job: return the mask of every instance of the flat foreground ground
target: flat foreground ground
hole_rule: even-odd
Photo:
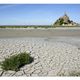
[[[78,76],[76,75],[80,76],[80,50],[74,45],[63,42],[57,41],[52,41],[54,42],[46,40],[43,38],[13,38],[15,39],[9,38],[11,39],[0,39],[0,61],[2,61],[6,58],[12,55],[21,53],[22,52],[28,52],[34,59],[34,61],[30,64],[26,65],[19,69],[21,70],[17,72],[13,71],[3,71],[0,67],[0,76],[70,76],[74,75],[72,76]]]
[[[30,53],[33,58],[34,56],[34,62],[28,65],[26,65],[20,69],[21,70],[17,72],[13,71],[3,71],[0,67],[0,76],[80,76],[80,28],[69,28],[71,29],[63,28],[57,28],[55,29],[0,29],[0,62],[4,60],[6,58],[17,53],[24,52],[29,52],[29,55]]]

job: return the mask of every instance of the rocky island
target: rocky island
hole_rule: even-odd
[[[64,16],[61,17],[55,21],[53,25],[56,26],[78,26],[78,23],[74,22],[75,21],[70,20],[69,16],[65,13]]]

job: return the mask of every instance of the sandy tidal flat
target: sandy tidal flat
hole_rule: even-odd
[[[25,52],[25,51],[29,53],[33,58],[34,56],[34,62],[33,62],[30,64],[24,66],[20,69],[21,70],[17,72],[13,71],[3,71],[0,67],[0,76],[69,76],[73,74],[71,73],[77,74],[75,73],[80,73],[80,51],[77,46],[76,46],[73,44],[69,44],[65,42],[55,41],[49,41],[48,39],[42,38],[11,38],[9,39],[0,39],[0,61],[3,61],[5,58],[10,56],[21,52]]]
[[[32,29],[28,28],[30,29],[24,28],[20,28],[16,29],[18,28],[13,28],[13,29],[11,28],[7,29],[9,28],[3,29],[5,28],[0,29],[0,38],[11,38],[15,37],[13,38],[18,37],[52,37],[56,36],[54,37],[58,36],[71,37],[80,37],[80,28],[78,27],[79,28],[74,27],[76,28],[52,28],[48,29],[42,28],[44,29],[40,28],[42,29]]]

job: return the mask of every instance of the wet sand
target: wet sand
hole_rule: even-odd
[[[58,42],[63,42],[68,43],[74,45],[76,45],[79,49],[80,47],[80,43],[79,45],[80,41],[80,28],[78,27],[79,28],[73,27],[75,28],[53,28],[51,29],[52,28],[48,29],[41,28],[41,29],[27,28],[12,28],[0,29],[0,39],[16,38],[21,38],[19,39],[24,38],[43,38],[44,41],[48,41],[53,42],[57,41]]]
[[[18,37],[54,37],[58,36],[67,37],[80,37],[80,28],[55,28],[51,29],[0,29],[0,38],[12,38],[15,37],[13,38]]]
[[[79,28],[73,27],[75,28],[53,28],[51,29],[52,28],[48,29],[41,28],[41,29],[27,28],[12,28],[14,29],[10,28],[4,29],[0,29],[0,39],[1,39],[5,38],[3,39],[11,38],[21,38],[19,39],[24,38],[42,38],[46,41],[47,40],[48,41],[55,42],[55,41],[59,42],[63,42],[75,45],[79,48],[80,48],[80,43],[79,45],[80,41],[80,28],[78,27]]]

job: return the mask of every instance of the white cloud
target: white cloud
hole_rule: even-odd
[[[0,4],[0,11],[2,9],[6,9],[7,8],[16,6],[16,4],[7,4],[3,5],[5,4]]]

